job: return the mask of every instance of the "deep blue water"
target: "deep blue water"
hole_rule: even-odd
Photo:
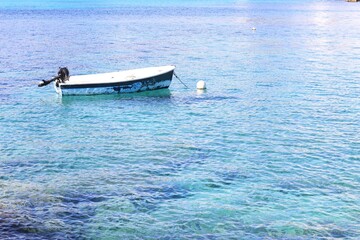
[[[360,4],[341,1],[166,1],[124,1],[16,1],[4,0],[0,5],[0,239],[360,239],[360,226]],[[177,75],[188,85],[189,90],[175,79],[168,90],[115,96],[58,97],[52,87],[39,88],[35,85],[39,80],[53,76],[59,66],[67,66],[73,75],[113,71],[175,63]],[[206,81],[208,88],[206,92],[197,92],[195,87],[198,80]]]

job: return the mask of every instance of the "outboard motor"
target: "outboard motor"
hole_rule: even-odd
[[[59,74],[50,80],[42,80],[39,84],[38,82],[38,87],[42,87],[45,86],[54,81],[56,81],[56,86],[59,86],[59,83],[64,83],[64,82],[69,80],[70,75],[69,74],[69,70],[65,67],[60,67],[58,73]]]
[[[64,83],[64,82],[69,80],[69,71],[66,67],[62,67],[62,69],[60,66],[58,73],[59,81],[63,83]]]

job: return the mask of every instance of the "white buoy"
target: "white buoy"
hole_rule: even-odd
[[[201,80],[202,81],[198,81],[197,84],[197,88],[198,90],[202,90],[206,89],[206,85],[205,81]]]
[[[251,29],[254,31],[257,29],[254,27]]]

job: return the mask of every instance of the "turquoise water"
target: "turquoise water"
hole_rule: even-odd
[[[83,5],[84,1],[12,2],[7,0],[0,3],[0,209],[0,239],[360,239],[360,89],[359,4],[340,1],[273,1],[241,1],[151,2],[108,2],[93,1]],[[58,97],[52,87],[39,88],[35,85],[39,80],[53,76],[59,66],[67,66],[74,75],[162,65],[175,64],[177,75],[188,85],[189,90],[175,79],[168,90],[115,96]],[[195,87],[198,80],[205,80],[209,89],[199,93]]]

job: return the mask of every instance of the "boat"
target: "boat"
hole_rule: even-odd
[[[48,81],[44,80],[38,85],[39,87],[44,86],[54,81],[54,87],[57,93],[63,96],[68,95],[85,95],[108,94],[116,94],[129,93],[153,90],[168,88],[170,85],[174,74],[175,66],[171,65],[166,66],[153,67],[106,73],[71,76],[70,76],[67,68],[60,68],[58,76]]]

